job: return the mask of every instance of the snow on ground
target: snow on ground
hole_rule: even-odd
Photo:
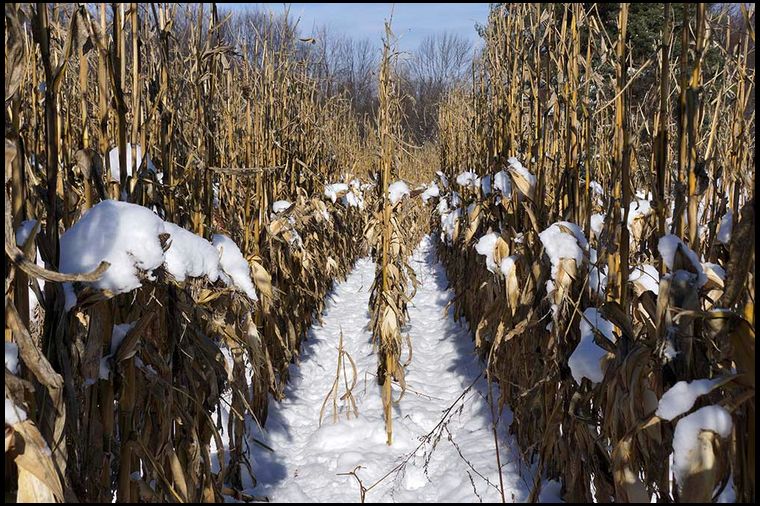
[[[391,475],[366,493],[366,501],[461,502],[500,501],[499,483],[486,381],[480,376],[484,366],[476,356],[470,332],[452,319],[452,311],[444,310],[454,294],[446,290],[447,277],[435,258],[434,242],[428,236],[415,251],[412,264],[422,284],[409,307],[410,323],[402,332],[411,334],[414,350],[413,359],[406,371],[407,393],[393,411],[393,446],[386,446],[380,387],[376,380],[377,359],[370,342],[368,300],[376,265],[369,259],[361,259],[345,282],[338,284],[327,301],[323,325],[313,327],[303,349],[300,366],[291,366],[291,380],[282,403],[271,400],[265,433],[253,435],[274,449],[274,454],[253,444],[252,466],[259,484],[246,492],[278,501],[360,502],[359,484],[353,476],[339,474],[354,471],[367,488],[399,464],[422,443],[418,440],[432,431],[452,404],[451,417],[434,450],[425,443],[402,470]],[[320,409],[335,377],[339,332],[343,331],[344,347],[356,362],[359,377],[354,393],[360,417],[348,419],[342,411],[338,423],[333,425],[331,404],[326,408],[322,426],[318,426]],[[531,478],[520,479],[517,457],[506,431],[512,414],[505,409],[498,426],[506,501],[526,501]],[[474,385],[458,404],[457,400],[470,384]],[[399,395],[394,385],[394,398]]]

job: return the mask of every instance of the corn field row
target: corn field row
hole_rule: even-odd
[[[37,4],[5,5],[5,180],[6,502],[206,502],[268,500],[250,493],[258,479],[250,455],[277,451],[250,435],[267,422],[270,399],[281,400],[310,328],[319,323],[334,282],[345,279],[364,255],[376,262],[367,316],[382,402],[386,445],[394,445],[394,420],[408,390],[405,372],[415,358],[408,310],[421,283],[411,263],[414,249],[430,232],[453,292],[453,316],[469,325],[489,384],[498,385],[499,399],[488,396],[492,415],[507,405],[514,415],[509,430],[529,471],[529,501],[537,501],[546,482],[558,481],[565,502],[709,502],[731,489],[735,502],[755,501],[754,7],[742,4],[739,30],[726,9],[702,4],[664,5],[658,46],[642,59],[633,54],[629,4],[620,4],[614,24],[604,21],[600,4],[493,4],[467,80],[448,83],[437,109],[435,140],[417,146],[411,130],[402,53],[388,21],[376,70],[377,106],[374,114],[360,114],[354,105],[372,100],[330,90],[333,83],[314,64],[316,40],[302,37],[288,17],[237,18],[210,4]],[[333,397],[333,423],[338,422],[338,386],[345,375],[344,402],[359,414],[352,392],[358,373],[340,331],[335,383],[318,412]],[[503,470],[494,421],[495,467]],[[350,388],[346,362],[354,369]]]
[[[631,68],[626,33],[629,5],[620,4],[616,38],[605,30],[594,7],[509,4],[491,11],[482,56],[474,65],[470,84],[449,94],[439,111],[440,193],[433,225],[441,235],[439,252],[456,292],[456,313],[470,324],[487,363],[489,376],[501,386],[502,399],[515,413],[511,429],[526,459],[538,466],[530,498],[537,500],[543,479],[560,481],[564,500],[586,502],[712,501],[732,479],[737,501],[755,501],[754,299],[754,184],[755,180],[754,73],[754,8],[741,6],[746,25],[739,35],[725,28],[725,12],[707,12],[705,4],[680,6],[681,17],[666,3],[659,47],[639,69]],[[688,452],[688,420],[705,420],[698,413],[713,415],[729,423],[696,425],[699,448]],[[708,386],[682,410],[667,409],[675,397],[701,382]],[[632,101],[631,88],[644,71],[656,77],[641,101]],[[707,50],[719,52],[723,59],[717,68],[705,65]]]
[[[318,83],[292,54],[294,48],[274,42],[285,37],[282,24],[271,22],[255,38],[231,43],[215,7],[133,3],[108,5],[6,4],[6,346],[17,346],[20,365],[9,371],[6,361],[6,497],[21,501],[176,501],[213,501],[242,490],[246,467],[252,476],[243,439],[247,424],[265,424],[269,394],[281,399],[289,363],[297,358],[301,339],[320,312],[333,280],[342,278],[365,249],[362,234],[366,221],[359,209],[319,198],[330,182],[364,176],[372,160],[371,141],[359,137],[359,124],[346,98],[320,96]],[[95,243],[120,240],[119,229],[138,225],[110,214],[112,198],[153,209],[166,224],[164,233],[145,238],[167,253],[166,262],[151,272],[138,272],[137,290],[101,289],[91,283],[118,265],[101,265],[89,275],[64,273],[66,252],[67,236]],[[184,244],[182,228],[193,235],[192,248],[222,244],[222,266],[170,267],[168,253]],[[255,285],[246,290],[222,281],[225,251],[237,249]],[[219,430],[231,435],[229,455],[223,455]],[[22,410],[9,427],[9,402]],[[219,417],[220,405],[229,416]]]

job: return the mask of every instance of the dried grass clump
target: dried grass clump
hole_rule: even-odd
[[[352,357],[343,349],[343,334],[341,330],[339,339],[337,365],[336,368],[336,377],[324,401],[320,410],[319,424],[321,427],[322,419],[328,402],[332,397],[332,403],[333,423],[337,422],[339,417],[338,396],[341,380],[343,375],[344,391],[339,400],[344,401],[344,411],[349,419],[352,413],[358,418],[358,409],[353,394],[353,390],[357,382],[357,370],[356,365]],[[351,379],[349,384],[346,362],[347,360],[351,367]]]

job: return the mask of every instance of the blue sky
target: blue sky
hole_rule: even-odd
[[[393,30],[398,38],[399,50],[413,50],[425,36],[436,32],[447,31],[456,33],[476,43],[480,40],[474,27],[476,23],[484,24],[487,19],[489,8],[489,3],[365,3],[345,3],[341,4],[321,3],[289,3],[291,16],[300,18],[299,27],[303,36],[310,36],[314,27],[326,25],[334,31],[358,39],[369,38],[379,46],[384,32],[384,20],[389,17],[393,8]],[[284,11],[285,3],[264,3],[230,4],[219,3],[219,7],[237,9],[249,7],[256,8],[268,8],[278,12]]]

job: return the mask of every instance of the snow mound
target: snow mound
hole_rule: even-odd
[[[679,381],[664,393],[660,400],[655,414],[659,417],[665,420],[671,420],[690,410],[693,406],[697,398],[710,392],[720,381],[720,379],[701,379],[689,382],[685,381]]]
[[[341,200],[344,206],[349,207],[356,207],[360,209],[364,209],[364,200],[361,194],[357,193],[355,189],[347,193]]]
[[[593,231],[594,236],[598,238],[600,236],[604,226],[605,214],[596,213],[591,216],[590,221],[590,225],[592,233]]]
[[[24,409],[18,406],[11,400],[6,397],[5,400],[5,424],[11,426],[15,424],[27,420],[27,415]]]
[[[721,219],[718,231],[716,236],[718,241],[723,244],[727,246],[729,244],[732,232],[733,224],[733,211],[729,208],[726,212]]]
[[[629,276],[629,280],[640,287],[642,291],[652,291],[656,296],[659,292],[659,282],[660,278],[658,270],[654,265],[648,264],[643,264],[633,268]]]
[[[511,181],[507,172],[503,170],[498,172],[494,175],[493,182],[493,188],[501,192],[505,196],[510,196],[512,191],[511,185]]]
[[[512,255],[502,259],[499,266],[502,273],[507,279],[515,268],[515,265],[518,257],[516,255]]]
[[[18,363],[19,359],[18,354],[18,347],[16,343],[10,342],[5,342],[5,368],[11,372],[15,374],[18,372]]]
[[[474,172],[470,171],[464,171],[457,176],[456,179],[457,184],[463,187],[467,187],[476,188],[480,185],[480,178]]]
[[[324,195],[328,198],[334,203],[336,202],[339,193],[348,191],[348,185],[344,183],[333,183],[325,186],[324,191]]]
[[[678,421],[676,425],[673,437],[674,467],[674,474],[677,483],[682,486],[688,474],[692,458],[698,454],[701,446],[699,436],[701,431],[711,431],[717,433],[721,438],[726,439],[730,436],[733,426],[732,418],[728,411],[721,406],[714,405],[704,407],[690,414]]]
[[[595,181],[590,181],[589,183],[589,187],[595,194],[600,195],[604,195],[604,191],[602,186],[599,182]]]
[[[453,240],[453,236],[456,224],[461,215],[461,209],[457,209],[441,214],[441,226],[444,234],[449,243]]]
[[[290,208],[292,204],[288,201],[284,200],[277,200],[279,201],[275,201],[272,205],[273,212],[277,214]]]
[[[697,277],[696,281],[699,287],[703,286],[707,281],[707,277],[704,272],[699,258],[696,253],[683,243],[680,238],[672,234],[667,234],[658,240],[658,249],[668,269],[672,271],[674,267],[675,254],[680,244],[683,252],[692,265]]]
[[[30,235],[34,227],[37,223],[37,220],[32,219],[30,220],[26,220],[21,223],[17,229],[15,233],[16,243],[19,248],[23,247]]]
[[[429,199],[435,197],[439,197],[440,193],[439,186],[434,182],[429,185],[421,195],[423,202],[427,203]]]
[[[600,296],[604,296],[607,284],[607,268],[606,264],[600,265],[597,255],[598,255],[597,250],[593,248],[589,248],[589,260],[590,264],[589,273],[589,286]]]
[[[449,208],[447,199],[444,197],[440,199],[438,204],[436,208],[437,212],[442,216],[447,213],[448,213],[450,209]]]
[[[484,196],[486,196],[490,194],[492,190],[492,179],[490,175],[486,175],[481,178],[481,189]]]
[[[129,331],[135,326],[136,322],[131,322],[127,323],[119,324],[113,326],[110,350],[109,354],[102,357],[100,362],[99,371],[99,379],[109,380],[111,369],[109,359],[113,357]]]
[[[178,281],[183,281],[188,277],[198,277],[207,276],[210,282],[214,282],[218,279],[220,267],[218,251],[211,243],[187,230],[172,223],[164,222],[164,232],[170,234],[171,243],[165,254],[165,259],[164,263],[167,271]]]
[[[461,206],[462,202],[461,198],[458,192],[453,191],[451,194],[451,204],[452,208],[458,208]]]
[[[630,202],[629,207],[628,219],[627,223],[629,231],[633,234],[633,226],[636,219],[645,219],[654,214],[654,210],[651,206],[651,202],[649,200],[637,199],[634,201]],[[621,217],[624,210],[621,209]]]
[[[142,275],[154,280],[152,271],[161,266],[178,281],[183,281],[188,277],[208,277],[210,282],[215,282],[221,275],[229,286],[231,276],[233,283],[255,301],[256,297],[250,277],[248,265],[237,246],[228,238],[219,235],[219,245],[210,243],[204,239],[174,224],[165,222],[149,209],[135,204],[111,200],[104,200],[85,212],[78,222],[65,232],[60,238],[60,272],[70,274],[91,272],[103,261],[109,262],[110,266],[99,280],[89,283],[95,288],[109,291],[115,294],[125,293],[140,287]],[[71,283],[64,283],[65,307],[69,311],[76,303],[76,297]],[[166,251],[161,247],[160,234],[168,234],[170,243]],[[225,252],[220,255],[219,249],[223,244]]]
[[[440,171],[436,171],[436,173],[439,177],[441,180],[443,188],[446,189],[449,187],[449,183],[447,177]]]
[[[389,197],[391,204],[394,205],[404,197],[410,194],[410,190],[408,186],[405,182],[400,180],[390,184],[388,189]]]
[[[583,251],[587,248],[588,243],[582,231],[576,224],[565,221],[561,221],[553,224],[545,230],[540,233],[539,237],[550,260],[552,265],[552,279],[556,278],[560,262],[562,258],[574,259],[578,268],[582,265],[583,257]],[[562,228],[569,230],[569,233]]]
[[[613,324],[604,318],[597,308],[588,308],[583,312],[584,317],[580,321],[581,340],[569,358],[568,362],[572,375],[576,382],[580,384],[583,376],[595,383],[601,382],[604,376],[604,372],[601,366],[601,360],[608,353],[594,342],[594,330],[598,331],[613,342],[617,341],[613,331]]]
[[[717,264],[710,262],[702,263],[703,270],[708,279],[712,279],[722,285],[726,278],[726,273],[724,268]]]
[[[243,256],[238,247],[230,238],[222,234],[215,234],[212,238],[212,243],[220,253],[220,264],[227,275],[222,275],[222,279],[226,282],[228,286],[232,283],[237,288],[244,292],[251,299],[255,301],[258,300],[250,275],[250,266]]]
[[[536,178],[528,169],[523,166],[521,162],[514,157],[510,157],[508,160],[510,167],[509,169],[515,179],[518,189],[524,196],[531,197],[536,185]]]
[[[149,209],[133,204],[111,200],[106,200],[99,203],[84,213],[80,220],[64,233],[60,239],[60,272],[69,274],[91,272],[103,261],[109,262],[110,266],[99,280],[92,283],[94,287],[103,290],[108,290],[116,294],[128,292],[142,286],[137,272],[146,271],[150,280],[152,271],[164,263],[164,253],[158,235],[164,232],[164,222]],[[70,309],[75,301],[68,296],[65,308]]]
[[[496,264],[494,253],[497,241],[499,235],[493,232],[491,232],[480,238],[475,246],[477,252],[481,255],[485,256],[487,269],[494,274],[500,266]]]

